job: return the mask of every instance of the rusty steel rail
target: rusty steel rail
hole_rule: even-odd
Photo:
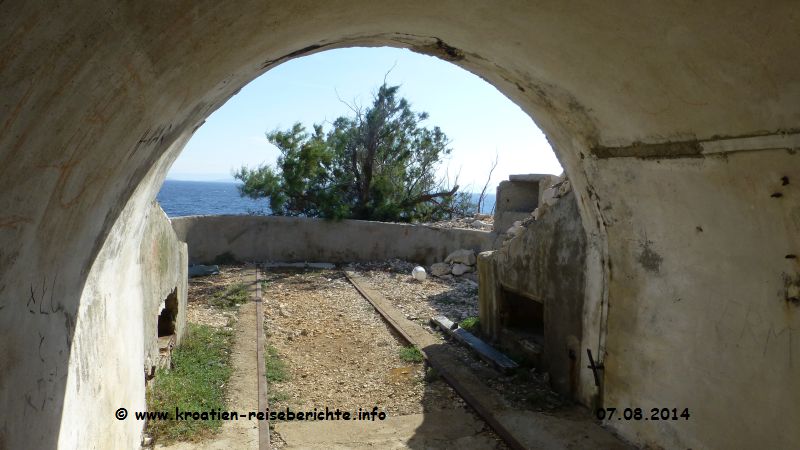
[[[264,325],[262,295],[259,272],[261,272],[257,263],[255,266],[255,296],[254,301],[256,305],[257,348],[256,354],[257,362],[258,390],[258,410],[266,413],[268,406],[268,388],[265,370],[265,356],[264,354],[266,343],[263,326]],[[270,441],[269,420],[268,416],[263,420],[258,420],[258,436],[259,450],[269,450],[271,446]]]
[[[400,311],[395,308],[378,292],[369,287],[361,276],[351,271],[345,271],[346,277],[361,294],[404,339],[419,349],[430,366],[434,368],[498,435],[502,439],[513,449],[526,449],[527,447],[514,436],[497,413],[503,411],[502,400],[472,373],[469,369],[465,368],[449,350],[421,327],[407,319]]]

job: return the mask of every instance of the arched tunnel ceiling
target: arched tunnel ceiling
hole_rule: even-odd
[[[397,4],[358,1],[302,2],[237,2],[234,6],[219,2],[137,2],[125,5],[88,3],[85,9],[75,3],[39,12],[34,4],[4,5],[2,24],[5,45],[0,58],[4,74],[16,75],[3,88],[6,132],[17,123],[13,111],[29,108],[37,93],[56,95],[41,88],[31,98],[30,83],[57,75],[68,89],[98,76],[98,71],[119,76],[121,68],[133,73],[130,80],[97,80],[105,84],[127,84],[131,89],[126,100],[136,102],[136,83],[164,82],[200,71],[206,83],[244,83],[254,76],[254,64],[274,63],[301,50],[351,43],[403,42],[424,52],[438,53],[429,43],[438,39],[457,52],[462,64],[488,78],[507,78],[520,92],[505,92],[516,101],[536,105],[538,115],[554,114],[602,147],[624,146],[637,142],[664,142],[793,130],[800,121],[800,67],[794,59],[800,31],[796,2],[732,2],[722,7],[708,3],[664,2],[567,3],[559,2],[479,2],[466,6],[460,2],[404,2]],[[186,79],[184,91],[163,95],[183,95],[184,106],[208,96],[203,86]]]
[[[355,1],[301,2],[237,2],[235,6],[218,2],[137,2],[126,5],[87,3],[87,7],[61,5],[42,13],[33,4],[6,5],[1,24],[6,44],[0,59],[4,74],[14,76],[2,89],[6,132],[16,124],[15,109],[29,109],[37,93],[50,97],[63,93],[54,88],[47,92],[40,83],[58,72],[65,88],[74,88],[76,83],[125,84],[131,88],[126,103],[135,102],[136,82],[166,86],[171,80],[186,87],[183,91],[162,93],[167,97],[181,94],[183,107],[207,97],[210,82],[223,91],[227,83],[242,84],[257,74],[256,68],[300,52],[349,43],[379,43],[393,41],[436,55],[435,39],[457,52],[455,59],[499,85],[506,77],[520,92],[504,91],[518,102],[534,105],[545,123],[550,112],[602,147],[626,146],[636,142],[656,142],[771,133],[796,129],[799,121],[800,67],[793,58],[800,31],[796,2],[733,2],[722,7],[708,3],[664,2],[619,2],[612,6],[590,2],[476,2],[467,8],[460,2],[404,2],[400,4]],[[188,76],[203,78],[204,84],[169,79]],[[132,71],[129,77],[121,76],[121,69]],[[31,97],[31,80],[37,92]]]

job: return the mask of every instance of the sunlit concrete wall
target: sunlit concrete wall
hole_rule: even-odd
[[[471,249],[477,252],[491,249],[496,237],[492,232],[464,229],[448,229],[414,225],[352,220],[332,221],[306,218],[267,216],[189,216],[171,219],[173,226],[179,238],[188,244],[190,263],[211,263],[219,256],[228,252],[239,261],[323,262],[342,263],[357,261],[375,261],[396,258],[423,264],[430,264],[443,261],[448,254],[459,249]]]
[[[116,237],[104,247],[90,273],[83,294],[81,307],[73,325],[74,329],[68,372],[63,414],[57,444],[61,448],[139,448],[140,432],[145,423],[133,419],[134,412],[147,410],[144,400],[145,373],[150,371],[158,358],[157,319],[163,301],[173,290],[177,291],[179,309],[176,326],[176,336],[179,343],[185,330],[187,290],[187,252],[185,243],[178,241],[165,214],[156,203],[152,202],[144,208],[143,227],[134,230],[126,219],[118,223],[123,228],[112,234]],[[124,421],[114,417],[118,408],[126,408],[129,415]],[[44,434],[34,433],[26,440],[31,441]],[[134,432],[113,432],[128,429]],[[10,444],[8,448],[21,448]]]
[[[116,2],[108,0],[62,3],[9,0],[0,5],[0,271],[0,447],[27,448],[74,447],[116,448],[138,441],[142,424],[113,418],[117,404],[142,405],[141,350],[125,333],[128,317],[141,318],[136,249],[157,187],[192,132],[244,84],[284,61],[316,51],[351,45],[393,45],[440,57],[482,76],[534,118],[550,140],[574,188],[587,240],[582,349],[591,348],[605,366],[602,389],[597,391],[585,358],[579,363],[583,402],[598,395],[608,407],[687,407],[695,412],[688,421],[612,421],[608,425],[635,442],[672,448],[800,448],[800,371],[797,354],[800,215],[796,190],[800,121],[800,69],[796,56],[799,25],[796,1],[668,2],[454,1],[274,1]],[[141,331],[132,330],[133,341],[141,343]]]
[[[140,266],[143,272],[142,281],[144,320],[143,319],[145,352],[144,370],[151,372],[158,363],[159,358],[158,331],[158,322],[157,317],[166,306],[166,299],[174,294],[177,300],[177,316],[174,324],[175,344],[180,344],[186,329],[186,316],[188,280],[188,252],[186,243],[178,239],[167,216],[157,203],[152,202],[139,250]]]
[[[690,408],[689,420],[648,422],[618,421],[615,425],[624,435],[669,448],[796,448],[800,443],[800,430],[790,425],[800,420],[800,413],[791,406],[800,403],[800,302],[796,294],[800,276],[800,266],[796,257],[800,244],[800,154],[791,148],[674,159],[641,159],[630,157],[592,161],[599,191],[618,193],[612,197],[599,195],[598,201],[607,230],[610,259],[608,323],[605,360],[604,403],[609,406],[653,408]]]

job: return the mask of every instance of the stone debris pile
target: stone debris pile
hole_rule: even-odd
[[[431,265],[430,270],[431,275],[441,278],[450,275],[461,276],[465,274],[475,272],[477,259],[474,251],[467,249],[460,249],[453,252],[446,257],[444,262],[435,263]]]
[[[422,225],[431,226],[439,228],[461,228],[474,229],[486,231],[492,231],[493,223],[493,216],[488,214],[476,214],[472,216],[456,218],[450,220],[419,224]]]

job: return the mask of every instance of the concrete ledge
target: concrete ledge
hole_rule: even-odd
[[[477,252],[491,249],[496,236],[492,232],[463,229],[444,229],[427,226],[352,220],[332,221],[305,218],[268,216],[186,216],[172,219],[172,225],[179,239],[187,242],[189,249],[189,262],[194,263],[210,263],[219,255],[229,252],[237,259],[243,261],[282,261],[289,262],[322,261],[334,263],[343,262],[381,260],[397,258],[425,264],[441,261],[452,251],[462,248],[471,249]]]

